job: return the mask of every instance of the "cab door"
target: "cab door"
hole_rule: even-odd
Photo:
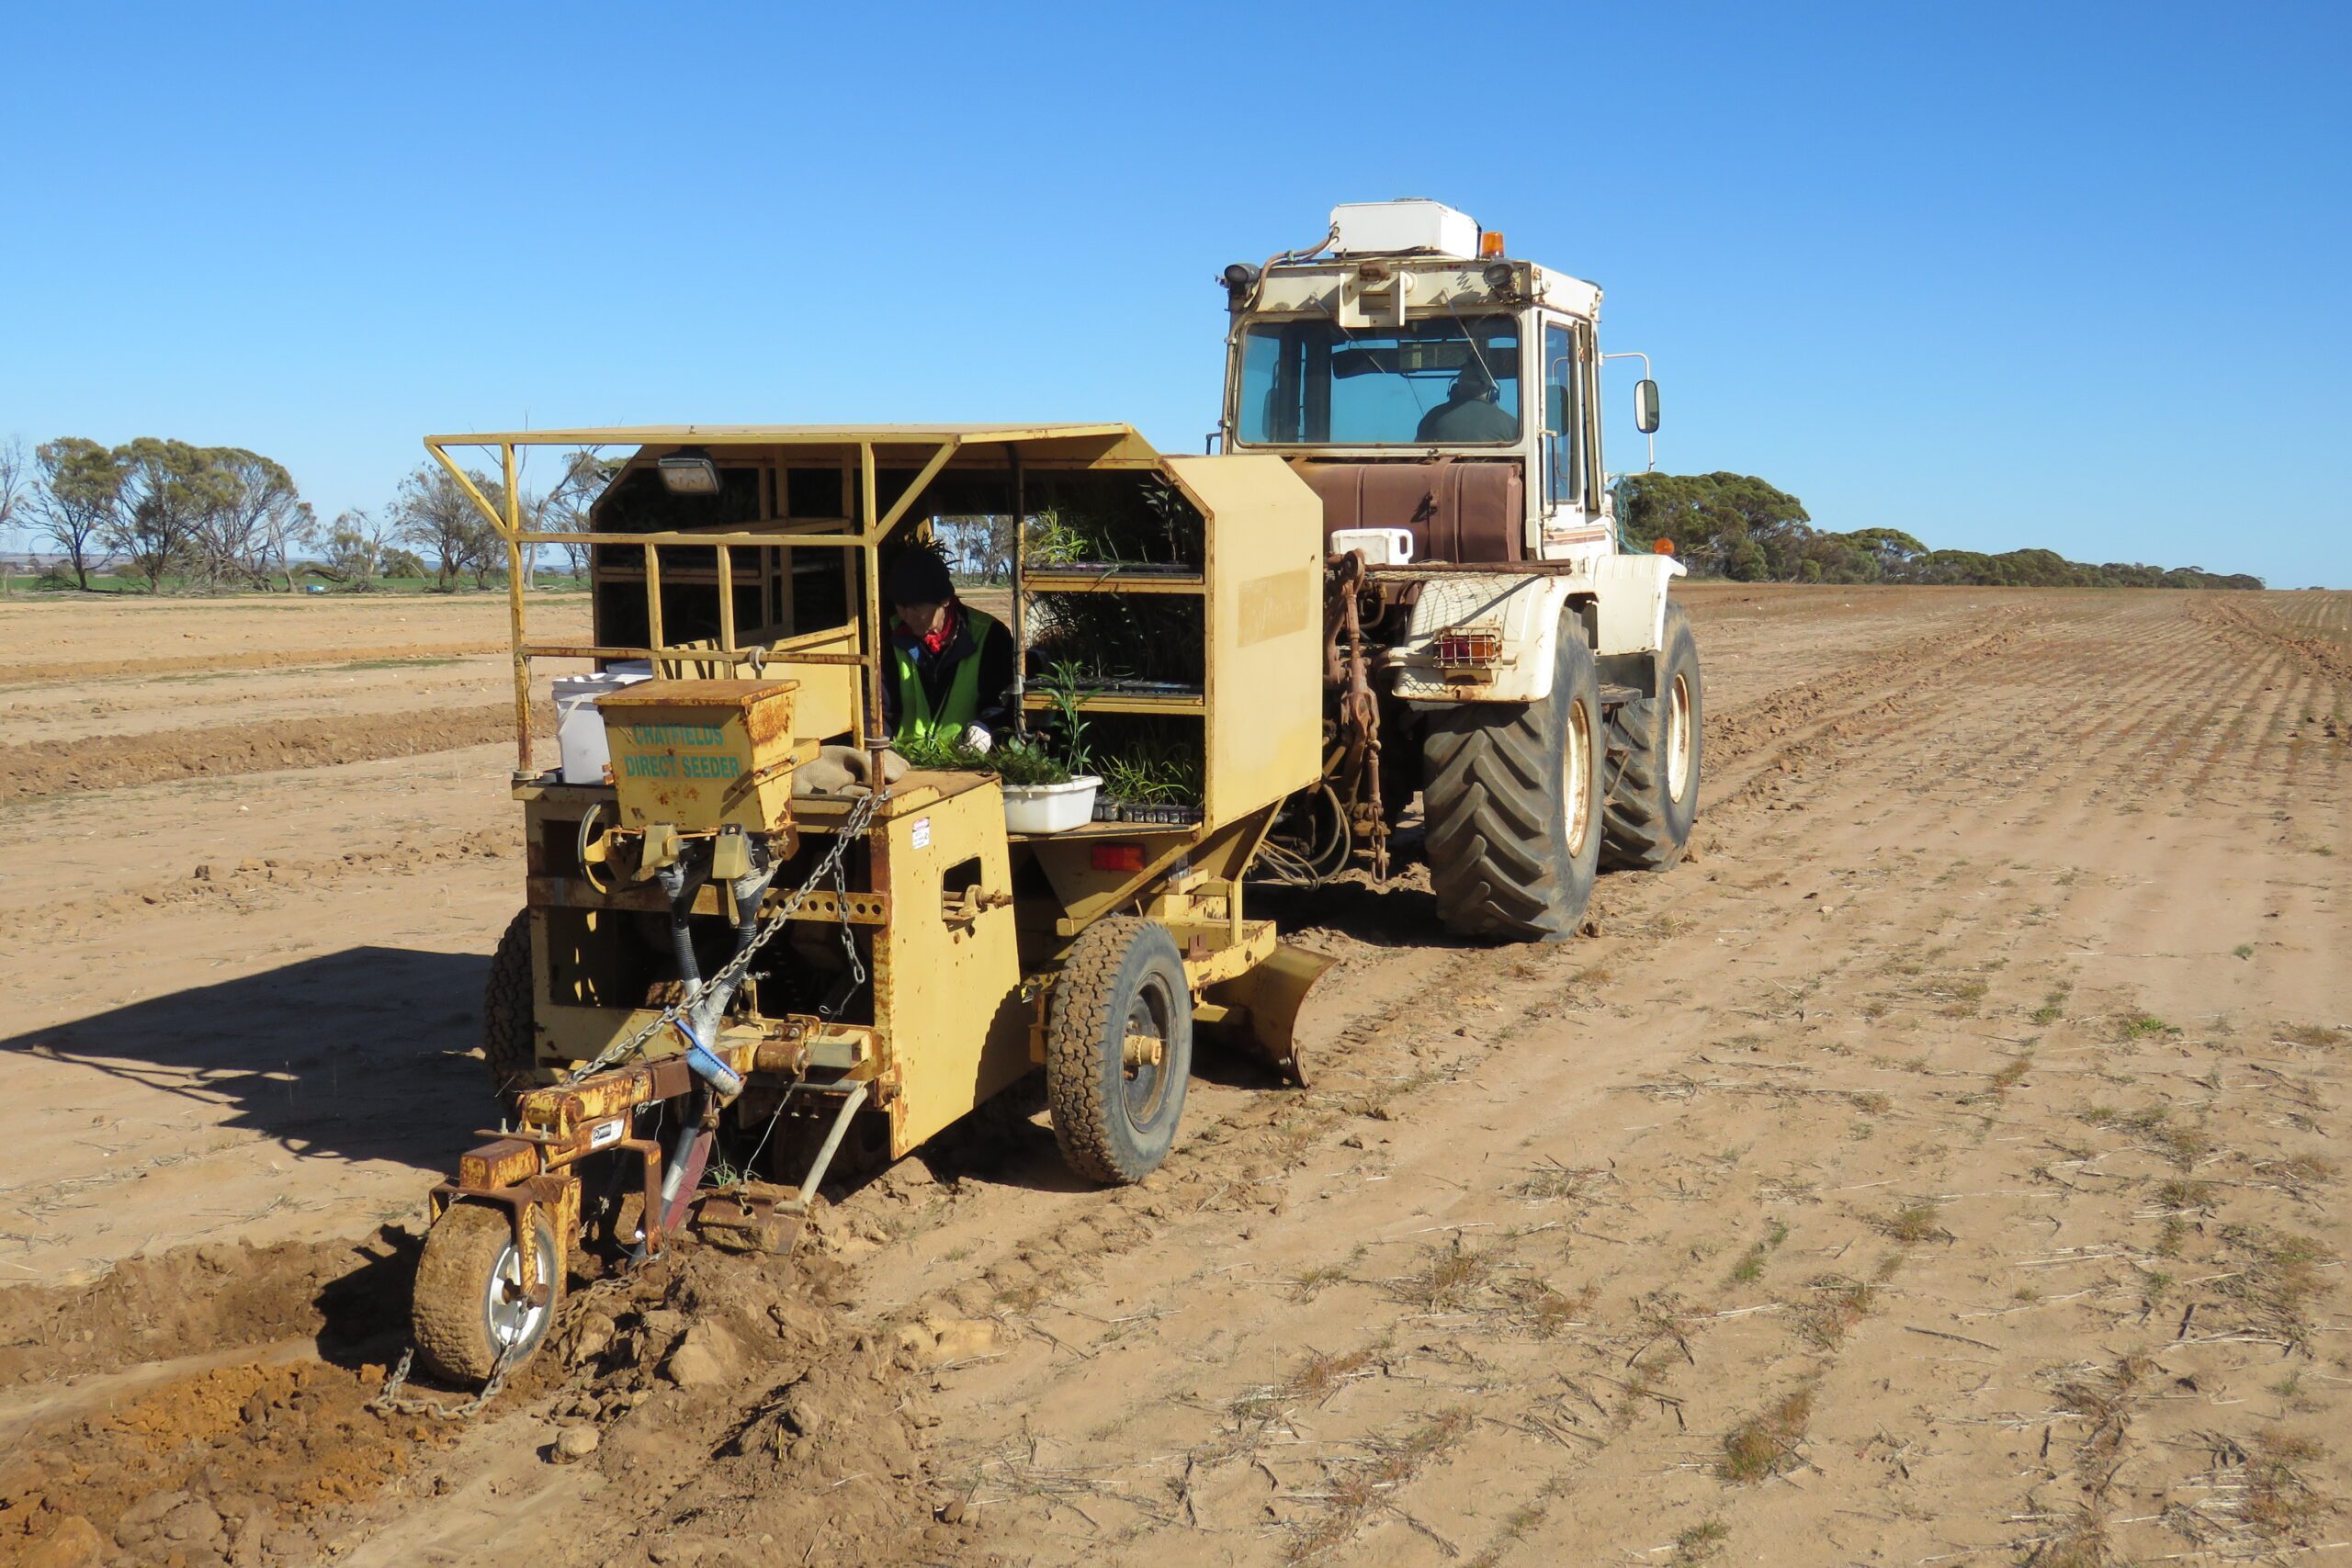
[[[1606,552],[1608,531],[1600,502],[1592,400],[1594,382],[1593,336],[1589,323],[1572,317],[1545,316],[1542,327],[1544,423],[1540,436],[1540,558],[1550,560]]]

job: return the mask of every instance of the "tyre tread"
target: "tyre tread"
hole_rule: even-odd
[[[1100,919],[1079,937],[1055,982],[1054,1000],[1048,1010],[1046,1076],[1051,1124],[1065,1159],[1078,1175],[1105,1184],[1131,1184],[1149,1172],[1127,1168],[1113,1134],[1100,1054],[1113,1024],[1121,973],[1135,944],[1158,929],[1155,922],[1130,915]]]
[[[517,912],[504,930],[494,951],[485,986],[483,1010],[483,1053],[493,1092],[509,1107],[533,1084],[537,1066],[531,921],[528,908]]]
[[[1566,908],[1551,843],[1555,790],[1549,702],[1521,705],[1462,704],[1432,712],[1423,735],[1425,846],[1440,920],[1450,930],[1474,938],[1518,941],[1556,940],[1568,935],[1583,908]],[[1581,630],[1564,619],[1563,637]]]
[[[504,1213],[477,1202],[457,1202],[445,1212],[427,1235],[413,1284],[413,1329],[419,1352],[430,1371],[449,1381],[479,1383],[488,1379],[496,1365],[496,1352],[484,1320],[483,1293],[487,1275],[514,1232]]]
[[[1607,870],[1663,871],[1679,862],[1688,842],[1689,822],[1678,832],[1665,791],[1665,763],[1661,750],[1668,671],[1660,671],[1660,695],[1626,702],[1609,716],[1606,747],[1609,776],[1614,780],[1603,806],[1600,863]],[[1663,653],[1670,660],[1679,644],[1691,648],[1690,675],[1695,684],[1699,669],[1685,612],[1679,604],[1668,605]],[[1696,816],[1697,764],[1702,756],[1703,732],[1693,735],[1692,820]],[[1703,725],[1703,703],[1693,707],[1693,725]]]

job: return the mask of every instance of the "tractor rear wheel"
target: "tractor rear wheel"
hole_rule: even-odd
[[[483,1011],[483,1051],[493,1091],[510,1111],[521,1093],[533,1086],[536,1065],[535,1017],[530,913],[519,910],[502,935],[493,954],[485,990]]]
[[[427,1235],[413,1285],[413,1328],[418,1350],[430,1371],[450,1382],[481,1384],[503,1366],[512,1370],[536,1351],[555,1318],[564,1292],[555,1236],[546,1214],[536,1206],[529,1211],[524,1229],[536,1247],[537,1278],[546,1285],[546,1300],[535,1303],[526,1294],[514,1226],[506,1210],[483,1203],[458,1201],[447,1208]]]
[[[1430,712],[1423,739],[1425,851],[1442,923],[1463,936],[1498,941],[1560,941],[1573,933],[1586,910],[1596,874],[1600,842],[1601,724],[1596,668],[1580,617],[1570,611],[1559,622],[1551,694],[1534,704],[1464,703]]]
[[[1054,987],[1046,1021],[1046,1086],[1055,1136],[1071,1169],[1091,1180],[1132,1185],[1160,1166],[1172,1145],[1187,1091],[1193,1035],[1191,987],[1173,936],[1163,924],[1132,916],[1101,919],[1079,936]]]
[[[1601,864],[1611,869],[1665,870],[1681,859],[1694,823],[1699,794],[1702,735],[1703,694],[1696,642],[1681,605],[1669,604],[1665,613],[1663,646],[1657,657],[1655,696],[1633,700],[1617,708],[1610,722],[1605,752],[1614,783],[1607,796]]]

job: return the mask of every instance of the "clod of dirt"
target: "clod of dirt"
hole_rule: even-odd
[[[705,1322],[689,1328],[663,1368],[673,1383],[688,1392],[716,1388],[732,1382],[742,1370],[743,1352],[725,1328],[716,1323]]]
[[[599,1311],[586,1314],[572,1328],[572,1341],[567,1359],[574,1364],[589,1361],[604,1355],[612,1346],[618,1333],[617,1325],[610,1315]]]
[[[594,1453],[600,1445],[602,1437],[595,1427],[583,1425],[566,1428],[559,1436],[554,1446],[553,1456],[557,1462],[575,1462]]]
[[[46,1536],[33,1545],[21,1561],[25,1568],[96,1568],[103,1560],[107,1551],[106,1540],[89,1521],[77,1516],[69,1516]]]
[[[949,1319],[927,1317],[899,1329],[897,1342],[899,1363],[909,1369],[928,1370],[985,1355],[995,1348],[999,1336],[998,1325],[987,1319]]]

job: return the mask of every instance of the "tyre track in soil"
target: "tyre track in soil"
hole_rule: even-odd
[[[1152,1229],[1136,1217],[1223,1202],[1268,1179],[1270,1156],[1295,1167],[1300,1154],[1363,1104],[1431,1070],[1427,1058],[1458,1043],[1461,1033],[1449,1021],[1428,1021],[1429,998],[1504,983],[1515,993],[1509,1014],[1480,1024],[1481,1034],[1499,1035],[1599,1003],[1584,965],[1564,974],[1570,948],[1531,957],[1523,952],[1473,949],[1452,952],[1431,966],[1421,954],[1377,955],[1351,964],[1338,983],[1382,993],[1377,981],[1392,969],[1408,971],[1410,985],[1341,1022],[1332,1045],[1317,1051],[1346,1063],[1346,1089],[1319,1089],[1306,1098],[1318,1111],[1306,1126],[1263,1097],[1247,1100],[1188,1139],[1193,1154],[1170,1163],[1167,1198],[1152,1184],[1103,1195],[1091,1194],[1064,1208],[1107,1204],[1125,1218],[1114,1234],[1090,1235],[1087,1220],[1071,1225],[1059,1211],[1025,1233],[1007,1237],[993,1219],[977,1224],[984,1238],[956,1235],[956,1244],[975,1246],[977,1270],[951,1288],[939,1289],[934,1270],[923,1270],[933,1289],[910,1307],[916,1317],[958,1316],[1076,1281],[1071,1262],[1091,1269],[1148,1241]],[[1743,800],[1782,756],[1801,747],[1832,768],[1846,752],[1865,750],[1878,738],[1867,721],[1885,716],[1907,696],[1941,682],[1923,672],[1917,679],[1883,686],[1815,722],[1792,727],[1784,721],[1789,710],[1824,703],[1816,690],[1776,694],[1761,740],[1738,747],[1753,765],[1733,799]],[[1642,929],[1679,919],[1679,896],[1658,878],[1604,877],[1595,905],[1596,922],[1602,931]],[[1940,672],[1996,655],[2018,634],[1998,630],[1931,656]],[[1723,826],[1721,807],[1711,805],[1702,821],[1712,841]],[[968,1163],[978,1169],[1001,1165],[1005,1152],[998,1148]],[[887,1281],[867,1280],[867,1299],[889,1300]],[[1919,670],[1931,657],[1917,651],[1899,662],[1904,670]],[[1207,1170],[1189,1169],[1201,1146],[1213,1150]],[[964,1169],[967,1160],[951,1154],[943,1165]]]
[[[97,736],[17,747],[0,758],[0,803],[215,776],[324,767],[421,755],[510,739],[514,732],[515,708],[512,701],[340,718],[311,718],[294,728],[266,720],[191,728],[130,736]],[[553,734],[552,709],[535,704],[535,734]]]

